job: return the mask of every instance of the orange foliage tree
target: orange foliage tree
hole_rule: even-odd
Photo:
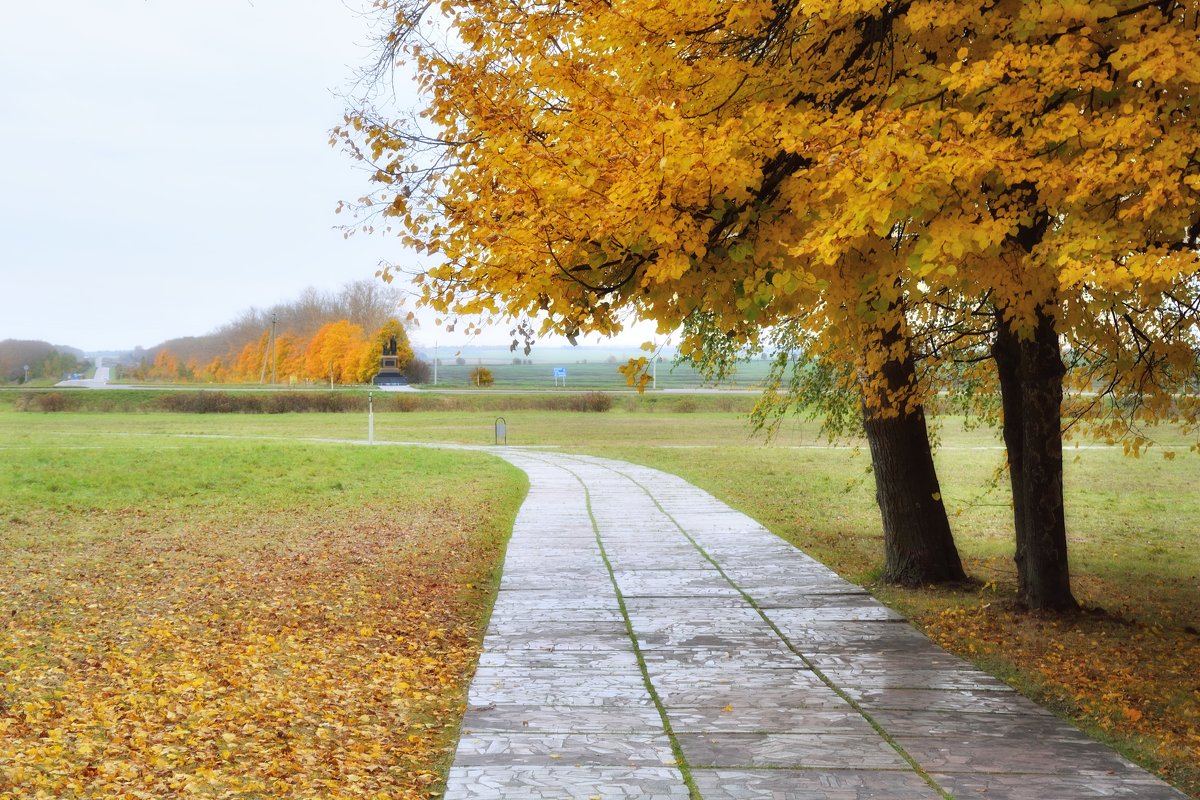
[[[308,339],[290,330],[277,334],[272,354],[269,331],[263,331],[257,339],[245,342],[224,356],[213,358],[201,366],[193,358],[183,368],[170,348],[159,349],[151,363],[141,368],[140,377],[153,380],[252,383],[259,383],[265,374],[275,374],[277,380],[291,384],[303,380],[319,382],[331,381],[343,384],[368,383],[378,370],[383,346],[392,336],[396,337],[400,367],[412,360],[413,354],[405,327],[394,317],[369,338],[361,327],[344,319],[324,324]]]
[[[174,381],[180,378],[180,366],[178,360],[171,351],[163,349],[156,354],[152,364],[147,373],[147,377],[152,380]]]
[[[359,374],[365,351],[369,350],[370,345],[361,327],[344,320],[328,323],[319,328],[307,347],[305,355],[305,376],[318,382],[327,380],[331,383],[359,383]]]

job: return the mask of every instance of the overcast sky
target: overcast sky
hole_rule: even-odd
[[[345,238],[337,228],[348,220],[333,213],[338,200],[359,197],[368,184],[349,158],[328,143],[329,129],[340,122],[345,105],[338,95],[370,56],[370,29],[360,0],[58,0],[6,4],[0,39],[0,338],[40,339],[90,350],[145,348],[170,338],[207,333],[245,310],[292,299],[308,285],[331,291],[350,281],[373,276],[379,262],[407,260],[397,242],[381,235]],[[453,336],[435,332],[428,322],[414,338],[454,344]]]

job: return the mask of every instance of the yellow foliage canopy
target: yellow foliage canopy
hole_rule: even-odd
[[[370,202],[394,220],[407,243],[437,260],[419,279],[426,304],[447,313],[543,318],[541,333],[616,332],[631,314],[656,320],[662,333],[673,331],[699,311],[738,342],[754,344],[764,329],[802,320],[821,356],[862,369],[896,355],[889,328],[933,331],[981,348],[997,318],[1029,337],[1040,315],[1049,315],[1070,346],[1097,365],[1085,380],[1145,396],[1168,397],[1196,365],[1198,195],[1200,168],[1195,88],[1200,71],[1196,3],[1141,4],[1003,0],[986,6],[954,0],[804,3],[634,0],[561,4],[444,0],[439,7],[462,47],[428,47],[419,4],[392,4],[395,55],[414,67],[426,99],[424,130],[361,112],[336,132],[358,157],[372,161],[380,189]]]
[[[239,349],[200,367],[191,361],[184,369],[169,348],[158,350],[152,365],[141,374],[143,378],[166,381],[197,380],[208,382],[258,382],[265,372],[277,375],[282,381],[294,383],[299,380],[345,384],[368,383],[379,370],[383,346],[392,336],[396,336],[398,361],[401,369],[413,359],[413,352],[404,324],[393,317],[369,338],[361,327],[346,320],[340,320],[323,325],[309,339],[290,331],[284,331],[277,336],[272,353],[269,331],[265,331],[257,340],[246,342]]]

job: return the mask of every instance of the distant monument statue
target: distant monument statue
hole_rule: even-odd
[[[384,344],[382,349],[380,370],[374,377],[372,381],[374,385],[402,385],[407,384],[407,380],[399,368],[397,337],[391,334]]]

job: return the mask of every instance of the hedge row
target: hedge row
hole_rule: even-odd
[[[249,414],[366,412],[369,398],[364,393],[306,392],[233,392],[211,391],[156,392],[138,397],[134,391],[122,397],[79,390],[75,391],[26,392],[19,395],[14,405],[17,410],[48,412],[82,411],[91,412],[132,411],[188,413],[242,413]],[[374,408],[378,411],[414,412],[418,411],[531,410],[602,412],[611,410],[615,402],[611,395],[600,392],[559,394],[490,395],[484,404],[477,396],[413,393],[378,393],[374,397]]]

